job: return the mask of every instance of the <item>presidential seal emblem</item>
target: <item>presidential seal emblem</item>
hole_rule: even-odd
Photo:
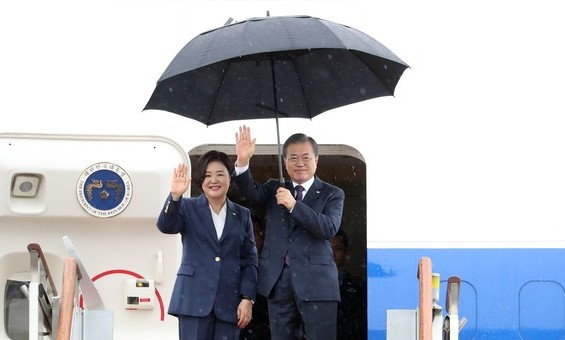
[[[83,171],[80,176],[77,185],[77,197],[80,204],[86,212],[94,216],[107,218],[115,216],[125,210],[131,200],[132,194],[132,183],[130,178],[126,171],[118,165],[107,162],[100,162],[90,166]]]

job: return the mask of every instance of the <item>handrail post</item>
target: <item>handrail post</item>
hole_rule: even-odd
[[[30,243],[27,247],[30,257],[30,280],[28,292],[27,291],[29,307],[28,320],[29,332],[28,336],[29,340],[42,339],[44,335],[49,335],[53,333],[53,305],[56,299],[57,291],[55,286],[44,255],[40,246],[35,243]]]
[[[433,314],[432,293],[432,263],[430,257],[422,257],[419,261],[418,271],[419,287],[419,296],[418,327],[419,340],[432,340],[432,336],[433,332],[432,327]]]
[[[459,312],[459,299],[461,279],[457,276],[449,277],[448,282],[446,296],[446,305],[447,315],[444,321],[444,340],[458,340],[458,337],[460,329],[463,325],[460,325]],[[466,322],[466,319],[462,318],[463,324]]]
[[[72,326],[74,308],[78,295],[78,281],[80,278],[80,272],[77,265],[76,259],[69,257],[64,260],[63,277],[60,312],[58,323],[58,327],[57,340],[71,340]]]
[[[58,340],[102,339],[113,340],[113,311],[105,309],[101,297],[84,267],[73,244],[68,236],[64,236],[63,241],[70,257],[65,260],[63,282],[63,289],[59,325]],[[85,307],[79,306],[79,294],[82,295]]]

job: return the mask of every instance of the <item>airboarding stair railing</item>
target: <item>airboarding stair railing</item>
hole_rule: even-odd
[[[419,259],[417,275],[419,282],[419,307],[417,311],[418,319],[418,340],[431,340],[433,332],[432,324],[433,320],[432,299],[432,268],[431,261],[428,257]]]
[[[448,279],[446,297],[446,306],[447,314],[443,323],[443,340],[458,340],[459,332],[463,328],[467,321],[466,317],[459,318],[459,297],[461,280],[458,276],[453,276]]]
[[[39,244],[35,243],[30,243],[27,248],[30,255],[30,278],[29,285],[24,284],[19,288],[27,298],[29,307],[28,316],[28,340],[50,339],[65,340],[113,340],[113,312],[106,309],[98,292],[83,266],[77,251],[69,238],[66,236],[62,239],[70,256],[64,260],[62,294],[59,296],[43,252]],[[84,310],[79,304],[79,295],[81,295],[85,306]]]
[[[57,340],[70,340],[72,335],[73,317],[78,299],[78,283],[81,278],[80,270],[78,268],[77,263],[75,258],[69,257],[64,260],[62,287],[62,291],[60,307],[60,314],[58,322],[58,327]]]
[[[76,249],[70,239],[64,235],[63,240],[64,244],[70,257],[65,259],[64,263],[63,282],[63,287],[61,301],[61,310],[58,328],[57,340],[97,340],[101,339],[108,340],[113,340],[113,314],[111,310],[106,310],[103,302],[96,288],[84,267]],[[79,295],[82,295],[82,300],[84,303],[84,308],[81,307],[79,301]]]
[[[443,311],[439,303],[440,275],[432,272],[432,263],[430,258],[426,257],[422,257],[418,263],[418,270],[417,275],[419,282],[419,305],[417,309],[413,310],[387,310],[387,329],[386,340],[458,340],[458,334],[465,324],[467,320],[464,318],[459,319],[459,299],[460,285],[461,281],[459,277],[453,276],[448,279],[446,306],[447,315],[443,318]]]
[[[29,287],[23,284],[20,289],[28,299],[29,306],[28,317],[28,340],[42,339],[56,333],[57,329],[60,301],[58,293],[42,250],[39,244],[35,243],[30,243],[27,247],[30,257],[30,278]]]

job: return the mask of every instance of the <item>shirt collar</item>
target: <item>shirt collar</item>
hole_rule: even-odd
[[[314,177],[312,177],[312,178],[305,182],[301,184],[299,184],[293,181],[293,188],[294,188],[298,185],[302,185],[300,186],[304,187],[304,195],[307,192],[312,185],[314,181]]]

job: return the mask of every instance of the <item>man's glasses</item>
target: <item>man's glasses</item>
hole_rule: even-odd
[[[302,163],[307,163],[311,162],[314,158],[313,156],[309,155],[304,155],[300,157],[295,155],[294,155],[287,157],[287,162],[295,164],[299,163],[299,161],[302,161]]]

